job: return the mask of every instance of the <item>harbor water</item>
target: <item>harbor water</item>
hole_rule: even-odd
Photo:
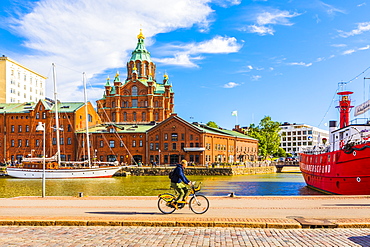
[[[232,193],[238,196],[282,196],[305,195],[320,195],[320,193],[307,188],[301,173],[297,172],[285,172],[281,173],[262,174],[254,175],[226,176],[187,176],[192,181],[197,181],[202,182],[202,194],[212,196],[227,196]],[[161,193],[167,192],[171,192],[169,185],[169,178],[166,176],[130,176],[126,177],[99,178],[91,179],[56,179],[46,180],[46,196],[76,196],[80,195],[89,196],[156,196]],[[0,180],[0,198],[5,198],[23,196],[41,196],[42,192],[42,183],[41,179],[19,179],[7,177],[2,177]]]

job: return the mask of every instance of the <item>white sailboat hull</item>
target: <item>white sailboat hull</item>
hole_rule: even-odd
[[[121,167],[102,167],[98,168],[62,169],[45,169],[45,179],[58,179],[81,178],[97,178],[112,177],[115,173],[121,169]],[[29,179],[41,179],[43,175],[43,170],[41,169],[19,168],[15,168],[9,167],[7,169],[7,174],[12,177],[18,178]]]

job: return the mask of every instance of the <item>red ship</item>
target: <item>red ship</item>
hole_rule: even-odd
[[[338,129],[336,121],[329,121],[329,146],[322,147],[317,150],[306,151],[301,154],[300,163],[300,169],[308,187],[322,192],[328,194],[355,195],[370,195],[370,137],[369,139],[370,124],[369,120],[359,125],[356,119],[350,123],[349,118],[349,114],[352,107],[350,97],[353,92],[348,91],[338,92],[340,99],[338,108],[340,113],[340,125]]]

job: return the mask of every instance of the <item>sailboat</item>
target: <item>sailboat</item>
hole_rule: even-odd
[[[53,156],[49,158],[46,158],[45,153],[45,133],[46,131],[45,124],[39,123],[37,130],[44,132],[43,149],[44,150],[43,157],[39,158],[24,158],[20,164],[18,164],[14,167],[7,167],[7,174],[12,177],[30,179],[38,179],[42,178],[51,179],[82,178],[102,178],[111,177],[122,168],[117,161],[113,162],[105,162],[95,161],[91,162],[90,147],[87,148],[87,160],[83,161],[61,161],[60,149],[59,126],[58,105],[56,85],[56,81],[55,64],[53,64],[53,80],[54,84],[55,110],[56,128],[55,126],[57,145],[57,153]],[[85,73],[83,74],[84,94],[84,99],[86,119],[86,143],[90,144],[88,129],[88,121],[87,98],[86,90]]]

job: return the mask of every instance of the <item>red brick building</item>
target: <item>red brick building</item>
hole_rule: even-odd
[[[45,124],[46,128],[45,138],[46,154],[49,157],[57,153],[56,131],[52,128],[56,126],[55,121],[55,105],[53,100],[40,100],[36,103],[4,103],[0,104],[0,122],[4,125],[0,129],[0,148],[3,152],[0,152],[0,162],[20,160],[24,157],[29,156],[41,156],[43,152],[43,132],[36,132],[36,127],[39,122]],[[80,129],[85,128],[85,110],[84,103],[78,102],[58,103],[59,121],[59,126],[64,130],[60,132],[61,154],[62,160],[75,160],[78,155],[79,145],[75,132]],[[96,112],[90,103],[88,103],[88,110],[89,126],[94,126],[100,123],[100,119]]]
[[[105,161],[118,161],[129,164],[141,163],[173,164],[185,159],[198,165],[205,165],[215,163],[239,163],[257,160],[258,141],[238,132],[224,129],[212,128],[200,123],[190,123],[181,118],[174,112],[174,93],[167,74],[161,83],[155,80],[156,67],[144,45],[144,36],[140,33],[138,37],[138,43],[127,65],[127,78],[121,82],[120,75],[116,75],[112,83],[107,78],[102,99],[97,100],[97,111],[88,103],[88,116],[90,144],[90,152],[94,159]],[[46,123],[46,152],[49,157],[57,153],[56,142],[56,134],[52,127],[55,126],[54,102],[50,100],[41,100],[37,103],[9,104],[0,104],[0,121],[4,125],[0,132],[0,157],[1,161],[20,160],[27,155],[41,156],[43,133],[35,132],[38,122]],[[85,108],[83,103],[66,102],[58,104],[60,125],[63,129],[60,134],[61,156],[62,160],[82,160],[87,158],[86,143]]]

